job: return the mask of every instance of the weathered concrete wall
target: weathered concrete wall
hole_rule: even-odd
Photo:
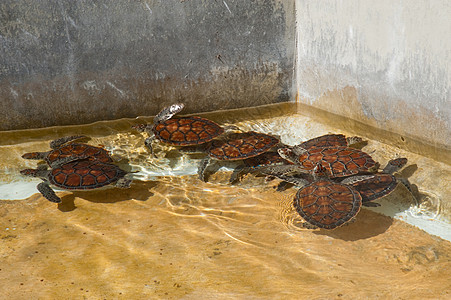
[[[185,113],[259,105],[292,100],[295,45],[295,19],[294,2],[290,0],[222,1],[180,0],[106,1],[58,1],[9,0],[0,2],[0,130],[84,123],[100,120],[156,114],[163,105],[183,100],[188,104]]]
[[[424,1],[368,1],[358,0],[336,1],[314,1],[296,0],[297,18],[297,85],[299,101],[334,113],[361,121],[373,126],[446,147],[451,149],[451,38],[451,4],[450,0]]]

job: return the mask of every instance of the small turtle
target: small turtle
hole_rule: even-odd
[[[234,133],[227,135],[224,139],[213,140],[206,148],[207,157],[200,162],[198,170],[199,177],[202,181],[206,181],[205,172],[211,161],[213,159],[221,161],[235,161],[257,156],[267,151],[268,151],[279,143],[279,139],[273,136],[252,131],[239,133]]]
[[[363,206],[374,207],[381,206],[373,201],[387,195],[393,191],[400,181],[411,192],[410,184],[406,178],[396,178],[393,174],[405,166],[407,162],[407,158],[397,158],[389,161],[384,169],[379,173],[373,174],[372,176],[364,175],[358,175],[349,177],[340,182],[349,185],[359,192],[362,197]]]
[[[302,218],[310,224],[320,228],[329,229],[333,229],[346,223],[356,216],[362,205],[362,196],[353,187],[340,183],[335,182],[328,178],[327,170],[322,164],[318,163],[313,172],[314,181],[298,190],[293,205]]]
[[[100,188],[113,183],[118,187],[123,188],[129,188],[131,180],[124,178],[128,173],[115,165],[87,159],[77,160],[73,157],[67,157],[54,162],[48,170],[46,165],[41,165],[36,169],[25,169],[20,172],[24,175],[41,178],[44,182],[39,183],[37,186],[38,191],[48,200],[55,203],[61,203],[61,199],[56,194],[50,186],[51,185],[67,190],[87,190]]]
[[[294,204],[299,214],[308,222],[313,225],[323,228],[332,229],[341,225],[348,221],[357,213],[356,206],[362,206],[373,207],[380,206],[380,204],[372,202],[391,193],[395,188],[399,181],[406,184],[403,178],[396,179],[392,174],[404,166],[407,162],[407,158],[397,158],[389,161],[381,173],[351,176],[342,180],[339,178],[333,179],[329,178],[327,170],[322,164],[318,163],[314,170],[313,174],[304,173],[304,177],[293,177],[288,174],[274,173],[273,175],[278,177],[285,181],[302,187],[297,194]],[[335,206],[343,204],[345,209],[339,209]],[[343,194],[339,194],[341,190]]]
[[[145,144],[153,155],[152,140],[157,140],[173,146],[187,146],[200,145],[208,142],[220,135],[224,133],[225,129],[236,129],[232,126],[224,128],[220,126],[216,123],[208,119],[195,116],[172,118],[175,114],[180,112],[184,107],[184,103],[178,103],[167,107],[162,110],[156,115],[152,124],[141,124],[131,127],[141,132],[147,131],[150,135],[145,141]]]
[[[372,159],[370,155],[358,149],[354,148],[341,146],[333,147],[312,147],[306,149],[300,146],[295,146],[293,147],[286,147],[278,149],[280,156],[296,164],[297,165],[292,167],[293,170],[297,169],[306,170],[312,172],[318,162],[323,165],[329,173],[329,176],[333,178],[338,177],[344,177],[357,174],[364,172],[376,172],[380,165]]]
[[[243,165],[239,165],[234,171],[231,176],[230,181],[232,184],[239,180],[242,175],[249,173],[255,173],[261,171],[265,174],[264,170],[270,166],[289,165],[293,165],[294,163],[282,157],[276,152],[266,152],[258,156],[246,159],[243,161]],[[353,146],[361,143],[364,141],[359,137],[355,136],[346,138],[343,134],[328,134],[311,139],[300,144],[294,147],[297,147],[307,149],[314,147],[323,147],[346,146]],[[285,188],[285,183],[276,188],[280,191]]]
[[[67,157],[86,157],[90,160],[97,160],[106,163],[112,162],[113,161],[108,151],[103,148],[81,143],[67,143],[75,140],[87,138],[86,136],[68,136],[53,141],[50,143],[51,151],[45,152],[38,152],[26,153],[22,155],[22,158],[27,159],[42,159],[49,165],[58,160]]]
[[[362,138],[356,136],[350,137],[346,137],[342,134],[329,134],[320,136],[306,141],[294,147],[300,147],[306,149],[313,147],[335,147],[340,146],[351,147],[355,145],[361,144],[363,142]]]

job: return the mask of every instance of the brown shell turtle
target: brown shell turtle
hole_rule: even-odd
[[[86,157],[90,160],[97,160],[106,163],[113,162],[113,161],[108,151],[103,148],[81,143],[68,143],[75,140],[87,138],[86,136],[67,136],[53,141],[50,143],[51,151],[43,152],[36,152],[26,153],[22,155],[22,158],[27,159],[42,159],[49,165],[56,161],[66,157]]]
[[[369,176],[363,175],[352,176],[341,181],[341,183],[349,185],[359,192],[362,197],[362,202],[364,206],[376,207],[381,205],[371,201],[373,201],[389,194],[395,189],[400,181],[410,192],[411,190],[410,184],[406,178],[396,178],[393,174],[405,166],[407,162],[407,158],[397,158],[389,161],[381,173],[377,173]]]
[[[389,161],[381,173],[361,175],[356,175],[340,180],[342,178],[330,179],[327,170],[322,164],[318,163],[314,170],[313,175],[307,174],[303,177],[292,176],[281,173],[272,174],[286,181],[302,187],[297,194],[294,204],[298,212],[308,223],[321,228],[332,229],[345,223],[351,219],[358,211],[356,211],[359,201],[363,206],[372,207],[379,206],[379,204],[372,202],[391,193],[400,181],[406,185],[407,181],[402,178],[396,178],[392,174],[404,166],[407,162],[407,158],[398,158]],[[343,205],[343,207],[336,206]]]
[[[205,172],[212,160],[212,159],[222,161],[235,161],[257,156],[269,150],[279,143],[279,139],[273,136],[252,131],[239,133],[233,133],[222,139],[213,140],[206,149],[207,157],[200,162],[198,170],[199,177],[202,181],[206,181]]]
[[[36,169],[25,169],[20,172],[24,175],[41,178],[44,182],[39,183],[37,186],[38,191],[47,199],[52,202],[61,203],[61,199],[56,194],[50,186],[51,185],[67,190],[87,190],[100,188],[115,183],[116,187],[127,188],[130,186],[131,180],[124,178],[128,173],[115,165],[93,160],[84,159],[75,161],[73,157],[68,157],[52,163],[51,169],[47,169],[46,165],[41,165]]]
[[[152,124],[141,124],[131,127],[141,132],[147,131],[150,135],[145,141],[145,144],[153,154],[152,142],[156,140],[175,146],[190,146],[204,144],[224,133],[225,129],[209,119],[195,116],[173,118],[173,116],[181,111],[184,107],[184,103],[179,103],[166,107],[156,115]],[[235,129],[232,125],[230,129]]]
[[[272,167],[282,165],[293,165],[294,163],[282,157],[276,152],[266,152],[258,156],[246,159],[243,161],[243,165],[238,166],[231,175],[230,182],[232,184],[238,181],[241,176],[247,173],[253,173],[262,171],[265,175],[265,169],[271,166]],[[342,134],[329,134],[321,136],[306,141],[294,147],[300,147],[304,149],[308,149],[314,147],[323,147],[346,146],[353,146],[364,142],[361,138],[356,136],[352,137],[346,137]],[[285,188],[284,184],[278,186],[279,191]]]
[[[333,147],[342,146],[347,147],[347,146],[351,147],[355,145],[359,144],[363,142],[362,138],[356,136],[350,137],[346,137],[342,134],[329,134],[320,136],[306,141],[294,147],[301,147],[305,149],[308,149],[312,147]]]
[[[355,148],[341,146],[333,147],[313,147],[306,149],[302,147],[296,146],[294,147],[286,147],[278,149],[280,156],[298,165],[292,168],[295,169],[297,168],[312,172],[315,167],[318,163],[322,164],[326,169],[329,176],[333,178],[338,177],[344,177],[357,174],[364,172],[375,172],[380,165],[374,161],[369,154]]]
[[[293,205],[302,218],[309,223],[317,227],[327,229],[333,229],[346,223],[356,216],[360,210],[362,203],[362,196],[353,188],[344,184],[335,182],[328,178],[327,170],[322,164],[318,163],[314,170],[314,174],[315,180],[311,183],[298,190]]]

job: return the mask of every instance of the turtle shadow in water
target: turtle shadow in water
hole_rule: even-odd
[[[385,232],[393,223],[393,219],[387,216],[371,211],[367,209],[362,209],[357,215],[354,221],[332,230],[321,229],[312,233],[319,235],[326,235],[333,238],[342,240],[347,241],[355,241],[370,238],[376,236]]]
[[[76,209],[75,201],[75,197],[95,203],[114,203],[122,201],[134,200],[147,201],[153,194],[150,190],[157,185],[157,182],[148,182],[134,181],[130,188],[126,189],[114,188],[114,187],[106,189],[85,191],[74,191],[66,196],[61,197],[62,202],[58,204],[58,209],[63,212],[68,212]]]

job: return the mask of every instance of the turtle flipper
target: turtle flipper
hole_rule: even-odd
[[[242,176],[245,174],[249,173],[250,169],[250,168],[244,166],[244,165],[240,165],[236,167],[232,173],[232,174],[229,181],[231,185],[232,184],[233,184],[240,180],[241,176]]]
[[[52,149],[56,149],[68,142],[80,139],[85,139],[89,138],[87,136],[79,135],[77,136],[68,136],[64,137],[54,140],[50,143],[50,148]]]
[[[54,191],[49,185],[49,184],[45,182],[42,182],[37,185],[37,187],[38,191],[48,200],[55,203],[62,203],[61,198],[58,197]]]
[[[84,160],[89,158],[89,156],[87,155],[81,155],[79,156],[69,156],[55,160],[50,165],[51,168],[56,168],[67,163],[68,163],[79,160]]]
[[[22,158],[27,159],[31,159],[35,160],[40,159],[45,159],[49,153],[50,152],[32,152],[30,153],[26,153],[22,155]]]
[[[382,171],[382,173],[392,174],[396,172],[406,165],[407,161],[407,158],[397,158],[389,161],[386,166]]]
[[[377,207],[382,206],[379,203],[367,201],[368,202],[362,202],[362,206],[369,207]]]
[[[132,180],[125,178],[121,178],[116,182],[115,186],[119,188],[129,188],[131,184]]]
[[[206,182],[206,175],[205,177],[206,170],[209,165],[211,160],[210,157],[207,156],[207,157],[200,161],[198,168],[198,171],[199,179],[205,182]]]
[[[287,182],[288,181],[284,181],[280,182],[276,188],[276,189],[278,192],[282,192],[286,190],[292,186],[293,186],[293,183]]]
[[[365,181],[370,179],[375,178],[375,175],[356,175],[347,178],[340,182],[343,184],[351,185],[358,182]]]
[[[360,145],[358,144],[363,144],[364,142],[362,138],[357,136],[351,136],[353,137],[348,137],[346,138],[347,144],[347,146],[352,147]],[[346,146],[345,144],[344,146]]]
[[[149,150],[152,156],[156,157],[156,155],[154,153],[152,145],[153,140],[155,140],[155,136],[153,135],[145,139],[145,145]]]

